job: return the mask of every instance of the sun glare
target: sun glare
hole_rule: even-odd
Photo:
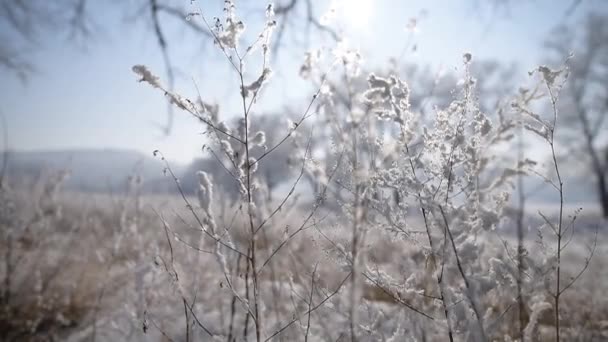
[[[368,26],[369,21],[372,9],[372,0],[342,0],[340,5],[345,21],[346,19],[347,24],[356,27],[364,27]]]
[[[372,7],[373,0],[334,0],[327,11],[321,19],[322,24],[326,25],[331,23],[337,21],[344,25],[355,28],[362,28],[368,26]]]

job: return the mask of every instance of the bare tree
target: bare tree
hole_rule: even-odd
[[[86,0],[28,1],[0,0],[0,39],[4,42],[0,46],[0,69],[7,69],[16,73],[23,80],[35,70],[35,66],[27,56],[28,52],[41,44],[43,33],[50,32],[61,34],[65,34],[68,39],[75,40],[88,39],[93,32],[94,24],[89,14]]]
[[[30,1],[0,0],[0,38],[4,43],[0,45],[0,68],[14,73],[24,81],[36,71],[36,65],[28,56],[29,51],[43,47],[42,41],[45,34],[65,34],[69,40],[87,42],[95,33],[89,1],[84,0]],[[214,38],[202,24],[192,19],[192,9],[197,7],[196,3],[189,1],[149,0],[136,0],[131,2],[105,2],[104,7],[124,6],[133,18],[143,19],[150,27],[150,32],[155,38],[164,63],[168,89],[173,90],[175,79],[174,65],[172,61],[167,26],[177,21],[191,32],[200,35],[205,43],[212,42]],[[280,51],[288,33],[300,40],[310,41],[311,34],[327,35],[337,41],[339,37],[335,31],[319,22],[317,15],[316,3],[312,0],[276,0],[275,12],[279,25],[273,46],[276,52]],[[170,134],[173,124],[173,107],[169,104],[167,110],[167,121],[160,127],[165,134]],[[132,13],[127,6],[131,6],[135,9]]]
[[[575,28],[558,27],[546,45],[556,58],[562,58],[573,52],[569,65],[570,74],[568,82],[563,91],[563,102],[561,111],[565,129],[560,139],[570,150],[568,155],[581,160],[591,174],[603,215],[608,218],[608,157],[605,152],[608,147],[606,134],[608,111],[608,15],[593,13],[588,15],[582,23]]]

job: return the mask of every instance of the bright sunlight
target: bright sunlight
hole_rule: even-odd
[[[372,10],[372,0],[340,0],[340,5],[344,19],[347,23],[347,25],[360,28],[368,26],[369,20]]]
[[[372,0],[334,0],[326,12],[321,19],[321,22],[326,25],[332,23],[336,18],[342,24],[349,27],[356,28],[363,28],[368,26],[369,21],[372,10]]]

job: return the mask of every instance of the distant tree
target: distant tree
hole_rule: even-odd
[[[91,9],[91,0],[24,1],[0,0],[0,38],[4,42],[0,47],[0,67],[14,72],[24,78],[28,76],[35,70],[35,66],[28,57],[28,52],[41,46],[46,34],[58,35],[64,34],[67,38],[84,42],[94,35],[97,24],[94,20],[95,16]],[[141,18],[150,24],[166,63],[170,66],[166,28],[169,21],[176,20],[183,23],[185,27],[211,40],[212,36],[199,22],[188,19],[190,1],[144,0],[138,0],[122,3],[118,1],[107,1],[104,6],[108,8],[114,6],[125,6],[125,14],[132,8],[136,9],[133,17]],[[320,23],[314,15],[316,11],[314,2],[310,0],[284,0],[275,2],[275,12],[281,23],[278,29],[278,37],[280,41],[291,26],[298,26],[298,31],[308,34],[316,30],[337,38],[337,34]],[[299,30],[303,23],[307,29]],[[307,14],[301,17],[300,13]]]
[[[211,175],[216,186],[232,201],[238,200],[239,188],[238,183],[231,173],[234,172],[234,167],[227,161],[220,147],[215,145],[210,147],[212,155],[194,161],[183,175],[182,183],[188,191],[193,191],[198,183],[196,176],[197,171],[204,171]],[[286,141],[271,153],[267,155],[255,173],[260,184],[264,187],[268,200],[272,200],[273,192],[282,184],[289,180],[294,174],[296,167],[291,163],[294,150],[292,142]],[[258,158],[271,148],[279,143],[284,136],[279,136],[278,132],[285,132],[287,128],[287,119],[276,115],[257,116],[250,129],[252,133],[263,132],[266,147],[256,146],[251,148],[250,153],[254,158]],[[228,140],[234,151],[238,150],[237,146],[238,142],[232,140]],[[240,124],[238,120],[233,120],[231,127],[236,127]]]
[[[551,56],[551,60],[559,60],[573,52],[573,57],[569,61],[569,77],[562,94],[561,100],[562,106],[560,114],[564,123],[560,140],[570,149],[568,156],[584,163],[593,180],[599,202],[602,209],[603,216],[608,218],[608,157],[605,152],[608,147],[607,119],[608,115],[608,13],[590,13],[580,25],[571,28],[563,26],[556,29],[546,44]]]
[[[35,72],[37,67],[30,57],[30,51],[44,47],[45,37],[65,35],[70,42],[79,41],[85,45],[94,35],[97,27],[91,8],[92,2],[88,0],[24,1],[0,0],[0,41],[0,70],[12,73],[25,80]],[[150,27],[150,34],[155,38],[165,66],[165,77],[169,90],[173,89],[175,81],[174,67],[171,56],[173,47],[170,43],[168,24],[177,22],[189,31],[201,36],[204,43],[213,43],[213,36],[201,21],[192,20],[191,14],[198,6],[195,1],[149,0],[135,0],[133,1],[107,1],[102,4],[104,10],[114,7],[121,7],[123,13],[131,19],[130,23],[142,21]],[[283,49],[286,37],[294,39],[299,45],[308,43],[312,35],[317,34],[337,41],[339,37],[334,30],[322,24],[317,17],[318,12],[316,6],[324,3],[311,0],[275,0],[274,11],[279,24],[273,42],[273,52],[290,51]],[[167,114],[167,122],[160,127],[165,134],[170,134],[173,124],[173,113],[172,106],[168,105]],[[217,2],[221,9],[222,0]],[[104,23],[99,23],[102,28]]]
[[[181,178],[180,183],[186,193],[193,194],[197,188],[198,181],[196,173],[199,171],[204,171],[209,174],[214,185],[222,195],[224,195],[231,201],[235,201],[238,197],[238,185],[235,179],[230,176],[227,171],[222,168],[218,161],[210,157],[208,157],[195,159],[184,172]]]
[[[28,1],[0,0],[0,38],[3,42],[0,46],[0,68],[15,72],[20,78],[24,79],[34,71],[35,67],[27,56],[32,49],[39,47],[44,40],[44,33],[62,34],[73,40],[87,40],[93,32],[92,16],[89,14],[86,0],[29,1]]]

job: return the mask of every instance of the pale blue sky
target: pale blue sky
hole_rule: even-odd
[[[160,149],[171,159],[186,162],[201,155],[200,149],[203,143],[200,124],[177,110],[172,135],[165,138],[155,124],[166,121],[166,105],[162,94],[145,85],[137,83],[131,68],[134,64],[145,64],[162,76],[164,68],[155,39],[143,21],[134,24],[125,22],[124,8],[111,2],[96,2],[95,19],[103,30],[84,52],[67,44],[64,38],[53,36],[43,37],[44,46],[32,53],[32,58],[40,71],[25,84],[10,73],[0,72],[0,110],[7,119],[10,137],[10,148],[19,150],[85,148],[123,148],[134,149],[150,154],[153,149]],[[419,31],[415,37],[419,53],[408,57],[410,62],[455,67],[461,64],[463,52],[469,51],[478,59],[492,58],[507,62],[516,61],[524,71],[531,69],[543,59],[542,43],[551,29],[563,21],[574,22],[591,10],[608,9],[608,1],[583,1],[574,14],[566,19],[564,15],[572,0],[515,1],[508,14],[492,14],[490,10],[477,11],[473,0],[434,0],[420,1],[398,0],[373,1],[368,25],[349,28],[350,41],[361,47],[367,66],[378,65],[401,53],[408,36],[404,29],[409,18],[417,15],[424,9],[428,14],[419,24]],[[171,53],[174,62],[183,73],[176,87],[185,95],[195,95],[191,77],[196,80],[204,98],[221,103],[222,115],[228,115],[237,108],[238,100],[233,82],[234,76],[219,52],[208,43],[203,50],[201,37],[183,33],[181,27],[175,26],[170,34]],[[307,98],[307,89],[297,75],[305,47],[293,46],[274,66],[276,73],[258,109],[279,112],[287,104],[304,106]],[[202,1],[203,10],[219,15],[218,6],[208,10]],[[252,8],[257,1],[249,1],[248,8]],[[260,1],[260,9],[263,14],[264,2]]]

